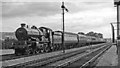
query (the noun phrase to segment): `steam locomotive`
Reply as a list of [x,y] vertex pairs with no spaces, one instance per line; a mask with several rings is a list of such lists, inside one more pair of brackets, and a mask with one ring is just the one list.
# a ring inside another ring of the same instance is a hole
[[63,44],[63,40],[62,42],[63,38],[62,39],[63,35],[63,32],[61,31],[52,31],[52,29],[44,27],[37,28],[36,26],[32,26],[31,28],[27,26],[26,27],[26,23],[25,25],[24,23],[20,25],[22,26],[15,31],[15,35],[18,40],[19,41],[15,42],[14,46],[13,46],[15,50],[15,54],[25,54],[29,55],[30,54],[34,54],[46,52],[49,52],[64,49],[62,48],[68,49],[72,48],[79,47],[91,44],[101,43],[105,42],[105,40],[101,38],[99,38],[88,36],[83,35],[79,34],[77,34],[69,32],[64,32],[64,47]]

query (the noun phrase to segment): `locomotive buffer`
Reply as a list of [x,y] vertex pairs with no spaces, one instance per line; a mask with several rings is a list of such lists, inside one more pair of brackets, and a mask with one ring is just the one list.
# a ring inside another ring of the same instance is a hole
[[64,24],[64,13],[65,15],[64,11],[65,9],[68,13],[68,9],[64,6],[64,2],[62,2],[62,7],[61,5],[62,10],[63,22],[63,28],[62,41],[63,49],[63,53],[65,53],[65,49],[64,38],[64,33],[65,29]]

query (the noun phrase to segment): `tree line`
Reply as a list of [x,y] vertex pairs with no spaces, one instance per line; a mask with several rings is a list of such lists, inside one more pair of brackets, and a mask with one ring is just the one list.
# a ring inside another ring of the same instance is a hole
[[103,34],[101,33],[97,33],[92,31],[85,34],[84,32],[78,32],[78,34],[82,34],[83,35],[96,37],[101,38],[103,38]]

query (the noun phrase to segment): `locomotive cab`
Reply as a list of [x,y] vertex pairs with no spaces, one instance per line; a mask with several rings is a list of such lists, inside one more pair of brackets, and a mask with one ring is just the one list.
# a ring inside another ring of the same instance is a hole
[[51,51],[53,50],[53,46],[52,48],[53,42],[53,31],[49,28],[44,27],[40,27],[39,30],[41,30],[43,34],[42,38],[44,42],[44,48],[46,52]]
[[49,28],[43,27],[38,28],[41,30],[45,39],[43,40],[50,43],[52,43],[52,30]]

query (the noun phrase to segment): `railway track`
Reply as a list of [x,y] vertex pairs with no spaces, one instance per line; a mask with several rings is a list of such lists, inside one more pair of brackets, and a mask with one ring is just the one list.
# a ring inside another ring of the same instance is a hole
[[[19,55],[19,56],[16,56],[15,54],[7,54],[7,55],[1,55],[1,57],[2,59],[0,59],[0,61],[12,60],[12,59],[18,59],[18,58],[29,57],[29,56],[39,55],[39,54],[34,54],[34,55]],[[40,53],[40,54],[43,54],[43,53]],[[104,44],[104,43],[103,43]],[[45,54],[45,53],[44,53]]]
[[3,61],[15,59],[26,57],[37,55],[38,54],[30,55],[18,55],[12,54],[8,54],[6,55],[2,55],[2,59],[0,59],[0,61]]
[[27,55],[17,55],[13,54],[1,55],[2,56],[2,60],[1,58],[0,61],[3,61],[8,60],[21,58],[26,57],[37,55],[42,54],[43,53],[38,53],[40,54],[35,54],[31,55],[33,54]]
[[96,60],[105,52],[107,51],[105,50],[108,50],[111,46],[112,45],[108,46],[107,46],[95,51],[91,52],[88,54],[87,54],[83,57],[82,57],[73,63],[69,64],[63,67],[75,67],[75,66],[80,68],[84,68],[87,67],[85,68],[90,67],[91,68],[95,67]]
[[[83,53],[80,53],[73,56],[64,59],[65,59],[48,64],[44,66],[43,68],[46,68],[46,67],[54,67],[57,68],[58,67],[59,68],[59,67],[66,68],[66,67],[73,67],[74,68],[74,67],[80,67],[81,68],[85,67],[85,66],[89,66],[92,61],[95,60],[97,57],[100,56],[101,53],[104,53],[100,51],[104,51],[109,48],[110,46],[104,46],[96,49],[93,49],[92,51],[89,52],[83,52]],[[101,52],[99,55],[95,55],[98,54],[99,52]],[[95,56],[95,57],[94,57]]]
[[[73,52],[65,53],[65,54],[56,55],[57,56],[49,57],[49,58],[45,58],[40,60],[31,61],[32,62],[22,63],[22,64],[17,64],[17,65],[14,65],[10,67],[20,67],[23,68],[23,67],[29,67],[30,66],[48,67],[48,66],[54,66],[55,65],[55,67],[67,66],[68,64],[71,64],[74,61],[75,62],[77,58],[76,57],[81,55],[83,55],[79,58],[83,57],[86,55],[93,53],[94,51],[97,51],[100,50],[101,48],[104,48],[107,47],[107,45],[105,45],[98,48],[98,47],[94,47],[92,48],[94,50],[90,52],[86,51],[88,49],[78,50]],[[68,60],[67,58],[71,58],[72,59],[72,58],[75,58],[75,59],[73,59],[73,61],[70,61],[69,62],[68,61],[66,62],[64,60]],[[62,62],[62,64],[58,64],[57,66],[56,63]],[[64,61],[65,62],[65,64],[62,61]],[[88,48],[89,49],[89,48]],[[97,48],[97,49],[96,48]]]
[[6,55],[1,55],[2,59],[0,59],[0,61],[3,61],[16,58],[18,57],[13,54],[8,54]]
[[38,53],[40,54],[36,54],[24,55],[17,55],[13,54],[1,55],[2,59],[0,59],[0,61],[3,61],[15,59],[26,57],[33,56],[41,54],[44,54],[42,53]]

